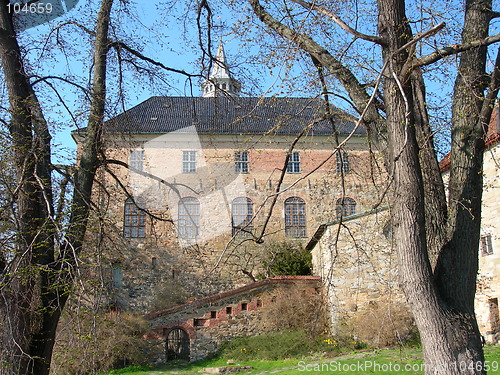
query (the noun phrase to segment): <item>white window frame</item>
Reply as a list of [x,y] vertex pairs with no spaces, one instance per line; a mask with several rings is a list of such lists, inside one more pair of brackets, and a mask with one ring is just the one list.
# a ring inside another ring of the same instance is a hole
[[285,235],[288,237],[306,237],[307,235],[306,206],[305,202],[302,198],[298,197],[291,197],[286,199],[284,203],[285,223]]
[[350,197],[345,197],[337,199],[336,204],[336,216],[337,220],[356,214],[357,210],[357,201]]
[[138,207],[144,206],[144,202],[139,199],[135,202],[132,198],[128,198],[124,204],[123,237],[128,238],[145,238],[146,217],[146,213]]
[[235,169],[235,173],[242,174],[250,173],[249,172],[249,163],[248,152],[246,151],[235,151],[234,154]]
[[243,237],[250,237],[253,230],[252,217],[253,219],[253,202],[250,198],[244,197],[238,197],[233,200],[231,208],[232,218],[232,235],[240,234]]
[[299,173],[301,172],[300,163],[300,152],[296,151],[292,152],[289,156],[287,167],[287,173]]
[[183,151],[182,164],[182,173],[196,173],[196,151]]
[[349,153],[347,152],[337,152],[336,155],[336,170],[337,174],[346,174],[350,172],[350,166]]
[[177,229],[179,237],[186,240],[192,240],[197,238],[199,234],[200,218],[201,211],[200,210],[200,203],[198,199],[191,197],[185,197],[180,200],[178,204],[178,218]]
[[481,255],[484,256],[492,255],[493,254],[493,250],[492,237],[490,233],[482,235],[481,235],[480,239],[480,243]]

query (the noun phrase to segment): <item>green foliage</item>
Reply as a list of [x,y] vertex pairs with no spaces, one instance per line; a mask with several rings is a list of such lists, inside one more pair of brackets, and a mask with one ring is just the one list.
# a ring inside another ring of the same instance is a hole
[[127,374],[142,371],[148,371],[153,370],[153,367],[149,366],[130,366],[120,369],[111,370],[111,371],[106,374],[110,375]]
[[367,344],[350,338],[329,338],[324,336],[312,337],[302,330],[292,330],[288,331],[269,333],[257,336],[237,338],[223,344],[221,348],[221,358],[230,359],[241,361],[246,360],[280,360],[290,358],[301,358],[316,353],[329,353],[337,354],[341,352],[367,348]]
[[302,275],[312,275],[312,258],[310,252],[304,248],[300,243],[282,242],[278,242],[276,243],[271,243],[269,247],[266,250],[267,255],[263,262],[264,267],[267,271],[268,276],[289,275],[293,276]]

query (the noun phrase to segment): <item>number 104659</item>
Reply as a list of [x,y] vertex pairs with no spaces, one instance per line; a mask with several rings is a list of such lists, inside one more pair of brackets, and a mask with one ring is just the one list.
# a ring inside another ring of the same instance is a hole
[[30,4],[13,3],[13,4],[9,3],[7,4],[8,12],[18,14],[48,14],[52,13],[53,7],[51,3],[45,3],[38,2]]

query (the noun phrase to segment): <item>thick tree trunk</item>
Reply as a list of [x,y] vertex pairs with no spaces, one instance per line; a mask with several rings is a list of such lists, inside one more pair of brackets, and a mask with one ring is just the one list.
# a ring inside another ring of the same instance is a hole
[[[482,374],[484,359],[474,309],[475,278],[477,271],[477,254],[479,227],[473,228],[475,236],[462,236],[467,225],[477,226],[481,215],[464,217],[464,226],[450,225],[452,237],[469,238],[463,242],[453,240],[445,245],[438,255],[436,270],[439,276],[435,282],[429,257],[443,243],[444,233],[425,211],[425,207],[442,209],[444,201],[436,200],[441,193],[424,198],[425,183],[429,192],[434,180],[424,182],[422,167],[427,168],[426,164],[420,162],[418,142],[414,129],[418,127],[419,116],[415,111],[415,91],[411,91],[411,78],[402,74],[405,62],[410,58],[405,50],[400,51],[401,47],[411,40],[411,31],[405,15],[405,1],[393,0],[379,0],[379,32],[388,43],[383,47],[384,61],[390,60],[385,86],[385,100],[388,124],[389,144],[395,166],[395,177],[396,197],[394,212],[395,233],[400,265],[401,284],[409,303],[421,335],[427,374]],[[478,109],[471,97],[481,97],[485,86],[453,106],[462,110],[472,106]],[[467,197],[474,199],[474,215],[480,203],[481,182],[476,181]],[[464,34],[470,33],[469,27],[483,31],[483,39],[486,35],[483,22],[477,18],[464,26]],[[463,174],[454,181],[462,190],[468,182]],[[479,170],[472,165],[462,166],[464,170],[476,174]],[[482,149],[476,147],[471,154],[477,155],[477,159],[482,160]],[[476,69],[470,76],[483,78],[484,71],[480,74]],[[443,226],[445,217],[441,214],[438,218]],[[452,255],[445,262],[443,254]],[[482,36],[473,33],[472,38],[477,39]],[[450,214],[453,222],[453,208]]]
[[18,43],[6,5],[9,0],[0,0],[0,53],[3,71],[8,90],[11,113],[10,133],[12,137],[18,186],[16,214],[19,225],[16,258],[2,273],[2,295],[0,301],[0,374],[21,374],[48,375],[58,322],[73,282],[75,259],[82,245],[90,209],[89,205],[95,173],[97,167],[105,100],[106,60],[108,49],[108,33],[110,14],[113,0],[103,0],[97,20],[91,107],[86,140],[82,149],[82,157],[75,176],[75,189],[69,227],[59,257],[55,260],[55,251],[50,152],[50,135],[39,103],[25,72]]

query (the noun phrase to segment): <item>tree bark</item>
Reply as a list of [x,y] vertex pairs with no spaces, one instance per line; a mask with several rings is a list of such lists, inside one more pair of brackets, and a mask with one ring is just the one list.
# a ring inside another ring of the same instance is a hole
[[[425,205],[444,204],[444,201],[435,201],[435,196],[424,197],[424,183],[422,167],[419,158],[419,147],[415,130],[416,121],[419,117],[415,110],[415,98],[411,86],[411,78],[401,74],[404,70],[404,64],[410,57],[406,50],[400,51],[401,47],[410,41],[412,35],[405,14],[405,5],[403,1],[395,0],[379,0],[379,33],[389,43],[383,47],[384,62],[390,60],[385,82],[385,91],[390,151],[395,164],[395,193],[394,222],[400,269],[401,285],[409,303],[421,335],[427,374],[469,374],[484,373],[473,368],[475,363],[483,363],[484,359],[478,331],[473,311],[475,284],[469,285],[467,291],[470,295],[471,309],[457,309],[460,305],[459,300],[449,301],[443,294],[443,290],[453,290],[452,282],[439,289],[435,283],[429,255],[429,245],[441,240],[433,231],[434,227],[425,213]],[[454,278],[462,280],[470,277],[470,269],[468,274],[456,273]],[[454,252],[459,253],[465,251],[457,246]],[[440,269],[440,252],[437,269]]]
[[[11,116],[9,130],[12,138],[17,180],[16,210],[18,226],[15,259],[2,272],[2,297],[0,301],[1,329],[0,343],[1,357],[0,374],[21,374],[48,375],[58,321],[72,286],[75,269],[75,257],[81,249],[90,209],[89,204],[95,172],[97,168],[106,89],[106,60],[108,49],[108,33],[110,14],[113,0],[103,0],[97,20],[91,106],[86,138],[75,178],[75,191],[71,208],[70,225],[63,244],[56,244],[50,158],[50,134],[39,102],[25,72],[19,45],[7,7],[9,0],[2,0],[0,6],[0,52],[4,76],[7,84]],[[55,260],[55,247],[63,249]]]

